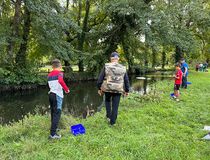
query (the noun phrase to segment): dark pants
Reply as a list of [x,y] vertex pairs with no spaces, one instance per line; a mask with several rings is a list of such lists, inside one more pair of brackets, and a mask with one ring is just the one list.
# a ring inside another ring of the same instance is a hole
[[187,76],[183,76],[182,79],[182,88],[187,88]]
[[106,92],[105,95],[105,99],[106,113],[106,117],[109,118],[110,118],[110,124],[112,125],[116,123],[116,121],[118,113],[118,108],[120,100],[121,94],[119,93],[112,93]]
[[61,114],[61,109],[57,109],[57,103],[58,105],[56,95],[55,93],[50,93],[49,98],[51,113],[51,126],[50,133],[53,137],[56,133],[56,132],[60,118]]

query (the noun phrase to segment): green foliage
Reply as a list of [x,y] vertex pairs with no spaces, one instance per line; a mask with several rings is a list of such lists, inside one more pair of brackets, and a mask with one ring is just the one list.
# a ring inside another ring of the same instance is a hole
[[0,68],[0,78],[3,78],[5,73],[5,70],[2,68]]
[[15,85],[32,84],[45,84],[46,82],[45,78],[40,77],[35,69],[33,68],[28,67],[27,69],[18,69],[14,72],[8,71],[10,70],[2,69],[1,67],[0,72],[1,79],[0,80],[0,84],[6,84],[6,85],[10,84]]
[[[153,1],[149,0],[92,0],[68,1],[46,0],[23,0],[20,6],[20,10],[18,10],[18,1],[5,0],[0,2],[0,63],[2,68],[13,72],[15,68],[20,62],[24,64],[36,61],[35,69],[45,59],[49,61],[54,58],[58,58],[64,61],[66,65],[82,64],[79,68],[84,65],[85,70],[96,73],[99,72],[103,65],[109,58],[110,53],[120,48],[122,51],[122,61],[127,63],[130,71],[134,70],[135,66],[148,67],[163,66],[173,64],[175,57],[186,56],[190,61],[205,60],[209,60],[210,56],[209,52],[210,48],[209,42],[210,28],[210,13],[209,2],[205,0],[196,0],[192,1],[186,0],[181,1],[177,0],[170,1],[160,0]],[[26,30],[24,30],[26,23],[26,16],[30,17],[29,26],[29,38],[24,37]],[[19,52],[24,43],[23,52]],[[18,55],[25,57],[21,59]],[[163,62],[159,62],[162,58]]]
[[63,36],[64,34],[69,28],[73,30],[77,29],[79,33],[79,30],[73,22],[72,23],[71,17],[67,16],[64,16],[63,10],[60,5],[55,1],[51,1],[42,0],[38,1],[28,1],[27,4],[30,10],[33,14],[32,13],[33,18],[32,25],[32,40],[37,44],[35,49],[34,52],[40,51],[39,48],[41,48],[45,47],[47,49],[40,52],[43,56],[47,53],[53,53],[53,56],[56,57],[67,60],[71,57],[72,47],[66,41]]

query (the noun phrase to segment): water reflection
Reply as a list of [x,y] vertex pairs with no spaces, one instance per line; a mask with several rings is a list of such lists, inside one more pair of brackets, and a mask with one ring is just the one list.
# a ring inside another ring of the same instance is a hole
[[[9,122],[21,120],[23,117],[29,113],[33,114],[38,113],[44,114],[49,111],[48,92],[48,88],[44,87],[34,90],[12,93],[14,92],[5,92],[0,95],[0,124],[8,124]],[[70,94],[65,95],[62,112],[67,114],[71,114],[75,116],[82,116],[82,114],[87,107],[96,111],[100,110],[103,105],[103,97],[98,96],[97,93],[96,82],[80,82],[76,83],[72,83],[68,84],[70,87]],[[162,80],[169,77],[169,74],[163,73],[165,74],[155,73],[157,74],[143,76],[147,78],[143,80],[136,79],[139,76],[134,76],[130,77],[131,91],[136,92],[142,95],[147,93],[154,88],[152,84],[159,80]],[[171,71],[170,74],[171,76]]]
[[[23,116],[29,113],[34,114],[38,112],[39,113],[44,114],[49,111],[48,92],[48,88],[46,87],[44,88],[40,88],[36,90],[27,91],[14,93],[10,92],[5,93],[0,95],[0,119],[2,124],[8,123],[13,121],[17,121],[23,118]],[[63,108],[62,112],[67,114],[71,114],[75,116],[81,116],[81,114],[84,110],[84,108],[88,106],[91,109],[97,110],[97,107],[101,104],[102,100],[102,97],[98,96],[97,93],[96,83],[94,82],[81,82],[77,83],[73,83],[69,84],[70,88],[70,94],[66,95],[65,96],[63,104]]]
[[131,76],[130,79],[132,80],[131,83],[131,89],[132,91],[141,95],[142,95],[146,94],[152,90],[155,90],[156,88],[156,83],[154,82],[159,81],[161,81],[165,79],[171,79],[172,81],[173,77],[173,72],[171,71],[164,72],[158,71],[159,72],[155,72],[151,74],[141,75],[135,76]]

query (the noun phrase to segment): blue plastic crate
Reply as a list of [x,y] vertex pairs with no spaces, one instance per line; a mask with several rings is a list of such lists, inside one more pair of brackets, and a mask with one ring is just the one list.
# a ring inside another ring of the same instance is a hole
[[71,133],[75,136],[81,134],[85,134],[86,131],[84,126],[82,124],[79,124],[71,126]]
[[[174,93],[171,93],[170,96],[173,97],[174,95]],[[181,94],[180,92],[179,94]]]
[[174,93],[171,93],[170,96],[173,97],[174,95]]

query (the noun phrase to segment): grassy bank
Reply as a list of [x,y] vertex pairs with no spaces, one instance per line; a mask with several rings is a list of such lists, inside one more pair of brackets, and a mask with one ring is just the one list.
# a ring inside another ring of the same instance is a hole
[[[173,85],[173,81],[162,81],[157,84],[157,91],[143,97],[133,94],[129,97],[121,100],[117,125],[111,128],[104,119],[104,112],[98,113],[93,117],[91,117],[86,120],[75,119],[70,116],[63,115],[60,128],[61,128],[62,140],[52,141],[47,139],[49,132],[49,116],[30,116],[22,122],[16,123],[11,126],[0,126],[0,159],[36,159],[41,160],[50,159],[68,159],[72,160],[83,159],[91,160],[95,159],[104,160],[114,159],[115,160],[161,160],[183,160],[196,160],[200,159],[205,160],[210,160],[210,142],[200,140],[207,132],[202,130],[204,125],[210,125],[210,88],[209,81],[210,73],[194,73],[190,74],[189,81],[192,83],[187,90],[181,90],[181,102],[176,102],[169,98]],[[81,122],[86,127],[87,133],[84,135],[75,137],[69,133],[69,126]]]

